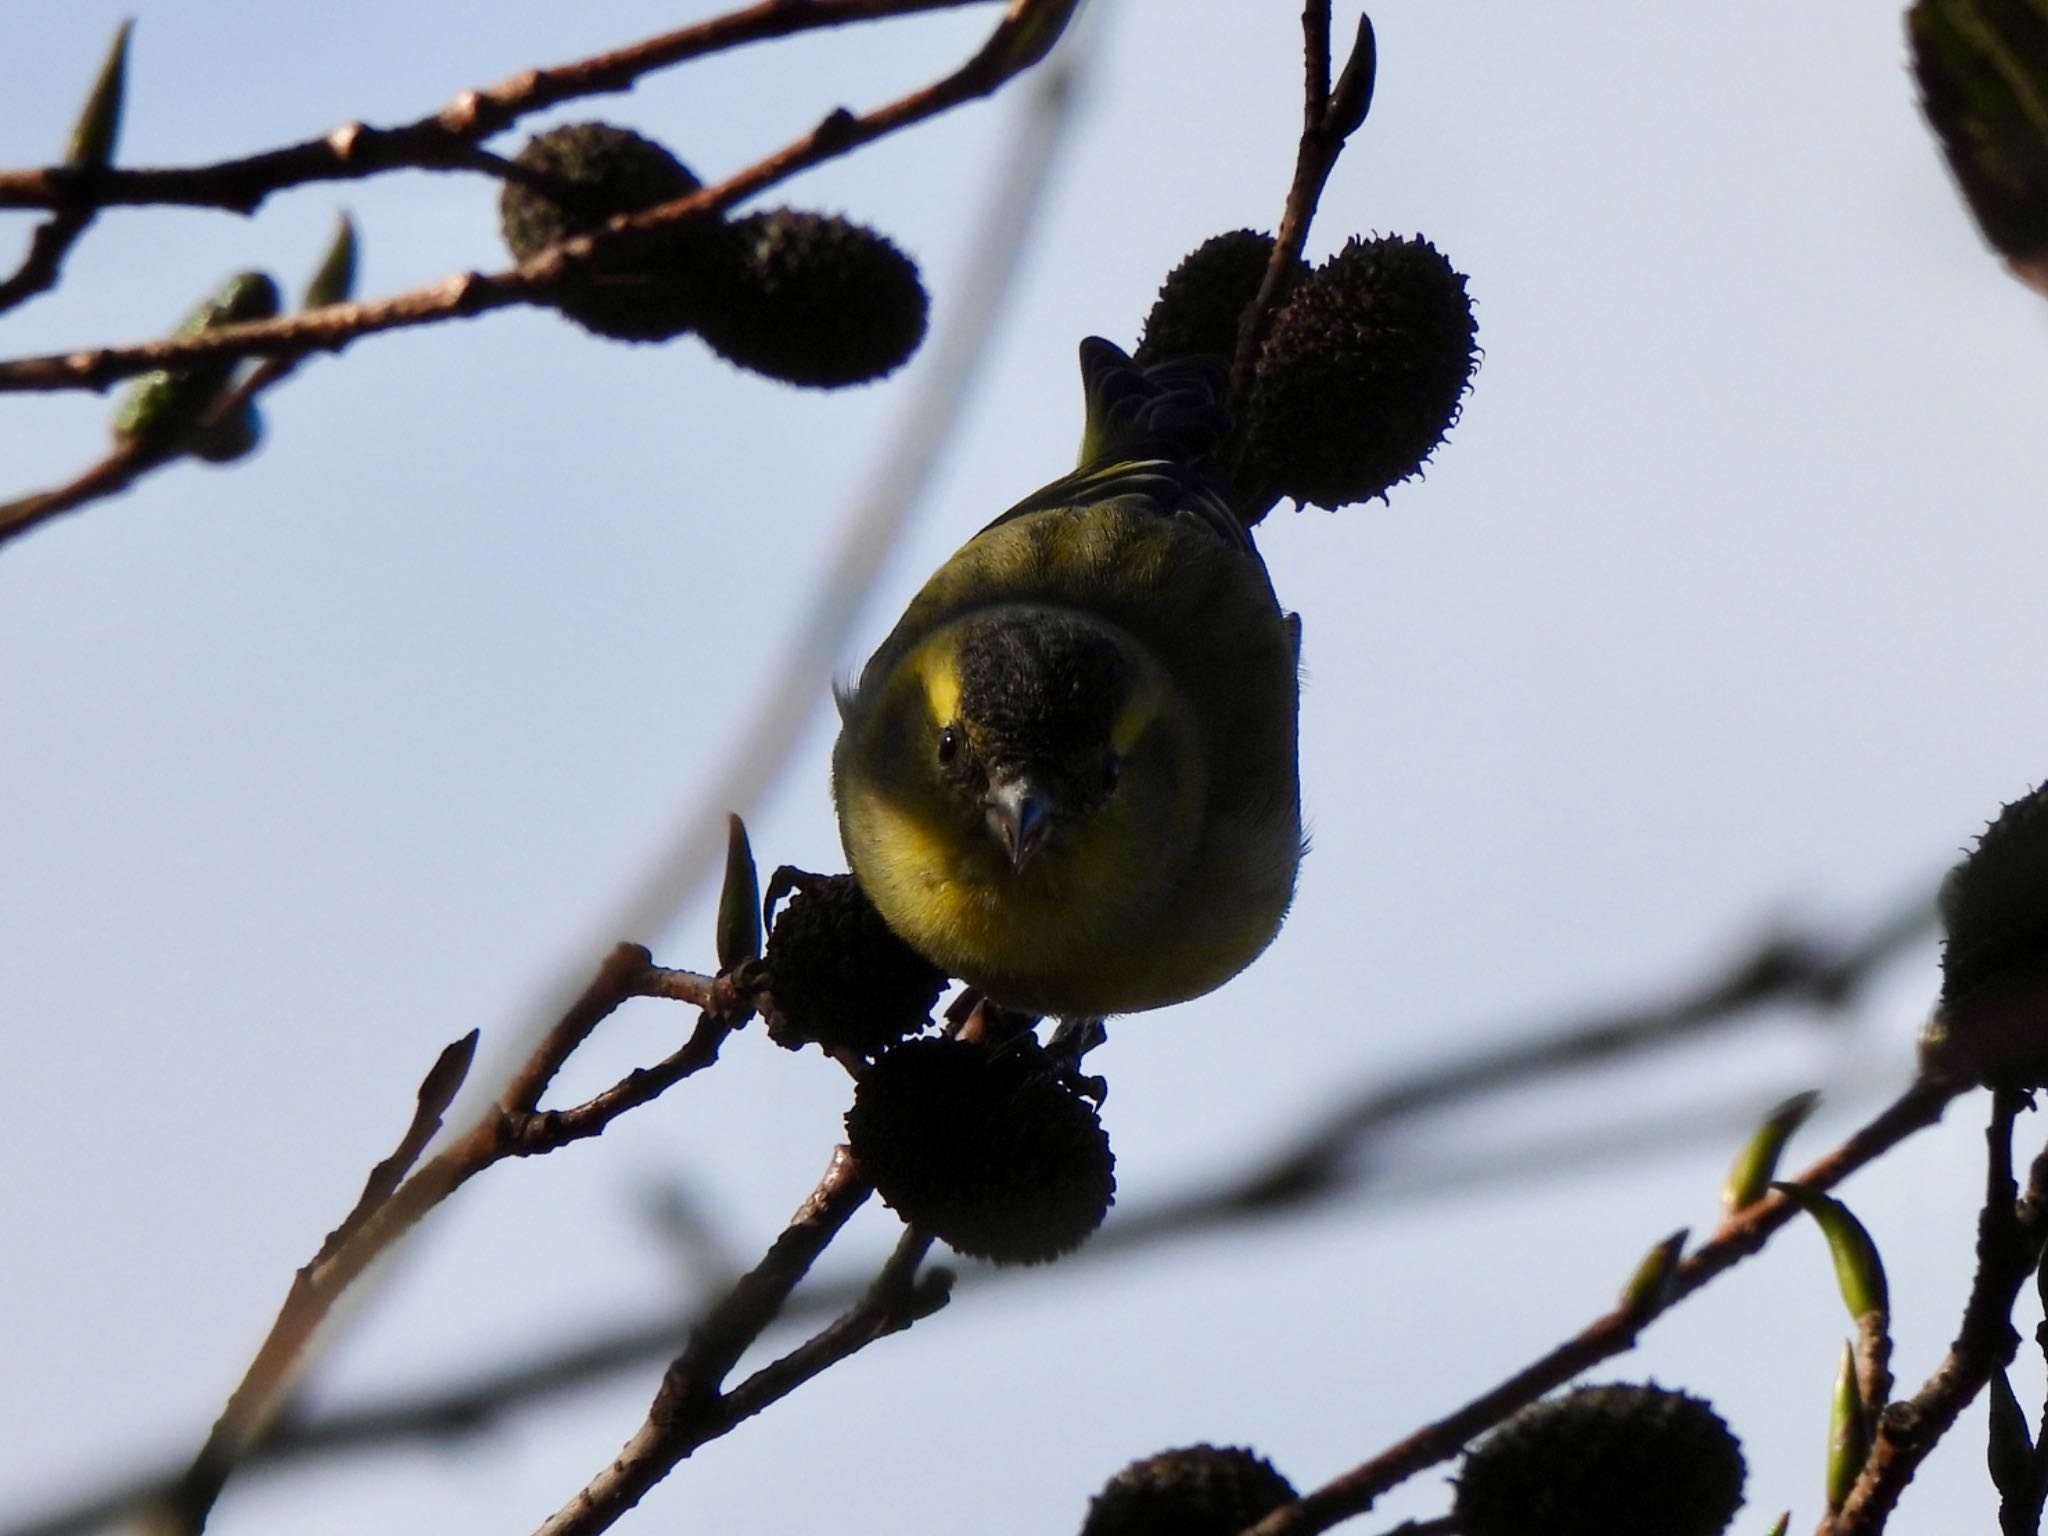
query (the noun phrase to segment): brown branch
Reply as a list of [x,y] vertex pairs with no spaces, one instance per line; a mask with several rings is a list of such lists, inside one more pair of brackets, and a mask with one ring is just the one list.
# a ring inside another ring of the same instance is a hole
[[325,1240],[308,1267],[317,1269],[345,1245],[396,1191],[438,1131],[473,1062],[480,1032],[475,1030],[444,1048],[418,1090],[414,1115],[395,1152],[372,1168],[357,1204]]
[[1922,1462],[1996,1370],[2010,1366],[2021,1340],[2010,1318],[2021,1287],[2037,1272],[2048,1237],[2048,1148],[2033,1161],[2024,1193],[2015,1204],[2010,1141],[2019,1097],[2004,1090],[1995,1096],[1988,1143],[1986,1199],[1979,1218],[1976,1272],[1957,1335],[1944,1359],[1914,1397],[1888,1406],[1880,1418],[1868,1459],[1838,1514],[1820,1526],[1820,1536],[1868,1536],[1881,1530]]
[[828,27],[982,3],[978,0],[759,0],[756,4],[612,51],[565,64],[523,71],[492,87],[463,92],[439,112],[395,128],[376,128],[357,122],[341,125],[323,137],[242,158],[195,167],[143,168],[60,166],[0,173],[0,208],[96,209],[112,206],[178,205],[251,213],[276,191],[318,182],[358,179],[399,169],[490,169],[475,146],[526,116],[581,97],[625,91],[650,73],[710,54],[765,40]]
[[905,1327],[944,1304],[949,1280],[940,1272],[920,1286],[915,1273],[932,1239],[910,1228],[860,1302],[798,1348],[757,1371],[730,1391],[721,1390],[724,1379],[781,1309],[792,1290],[872,1191],[847,1148],[836,1148],[826,1175],[764,1258],[692,1332],[688,1344],[668,1368],[644,1422],[615,1459],[539,1530],[538,1536],[589,1536],[608,1529],[684,1458],[873,1341]]
[[28,249],[17,271],[0,283],[0,313],[5,313],[33,297],[54,287],[60,275],[63,259],[94,218],[94,210],[65,210],[38,225],[31,235]]
[[[1769,1237],[1796,1217],[1799,1207],[1775,1192],[1725,1220],[1713,1236],[1680,1264],[1663,1299],[1618,1307],[1486,1393],[1305,1496],[1271,1513],[1245,1536],[1308,1536],[1370,1509],[1380,1495],[1430,1467],[1454,1457],[1473,1438],[1595,1364],[1630,1349],[1646,1324],[1764,1246]],[[1797,1177],[1798,1184],[1827,1189],[1916,1132],[1933,1124],[1966,1085],[1923,1077],[1881,1113]]]
[[1370,101],[1374,69],[1375,39],[1369,17],[1362,16],[1351,54],[1333,95],[1331,80],[1331,0],[1306,0],[1302,21],[1304,44],[1304,109],[1295,167],[1272,253],[1256,296],[1241,318],[1230,378],[1229,406],[1234,417],[1242,421],[1256,361],[1277,310],[1286,297],[1323,191],[1348,139],[1362,121]]
[[261,395],[285,380],[307,360],[301,355],[267,358],[221,395],[188,433],[171,443],[146,446],[138,442],[126,443],[65,485],[0,504],[0,546],[59,515],[123,493],[142,477],[190,457],[189,444],[209,428],[237,416]]
[[178,450],[132,443],[121,445],[65,484],[0,504],[0,545],[65,512],[121,494],[147,473],[185,456]]
[[1025,43],[1048,0],[1015,0],[982,49],[953,73],[864,115],[838,108],[804,136],[717,185],[665,204],[611,220],[603,229],[562,242],[515,268],[491,274],[461,272],[436,283],[378,300],[320,308],[266,321],[222,326],[200,333],[129,346],[89,349],[0,362],[0,391],[100,389],[136,373],[234,357],[281,357],[340,350],[360,336],[478,314],[517,303],[542,303],[556,287],[577,277],[599,256],[629,256],[683,225],[707,219],[792,175],[991,93],[1037,60]]
[[606,958],[592,982],[552,1029],[496,1103],[468,1130],[404,1180],[389,1196],[360,1207],[296,1276],[271,1328],[206,1441],[164,1502],[163,1523],[170,1531],[199,1532],[231,1473],[268,1432],[295,1379],[307,1344],[340,1295],[431,1210],[484,1169],[508,1157],[532,1155],[594,1133],[617,1114],[652,1095],[644,1084],[623,1083],[582,1107],[551,1118],[533,1107],[563,1064],[601,1020],[626,1000],[651,989],[670,995],[685,993],[717,1012],[701,1024],[688,1047],[653,1072],[664,1086],[710,1064],[732,1023],[745,1015],[748,1005],[722,980],[653,969],[644,947],[622,943]]
[[[1931,921],[1932,903],[1917,897],[1857,935],[1783,934],[1766,939],[1663,1000],[1534,1032],[1520,1044],[1424,1069],[1391,1086],[1378,1083],[1291,1145],[1280,1148],[1222,1185],[1119,1215],[1069,1265],[1110,1262],[1125,1253],[1204,1230],[1303,1212],[1356,1190],[1373,1172],[1358,1154],[1377,1138],[1422,1116],[1572,1069],[1683,1041],[1784,1004],[1831,1009],[1850,1003],[1876,970],[1924,935]],[[485,1371],[432,1392],[329,1411],[314,1419],[283,1418],[251,1458],[266,1465],[386,1446],[411,1439],[472,1433],[513,1410],[676,1352],[690,1324],[666,1315],[642,1319]],[[165,1493],[177,1473],[157,1468],[98,1483],[90,1497],[5,1529],[1,1536],[75,1536]],[[724,1007],[705,979],[687,973],[651,971],[642,990],[703,1006]],[[854,1298],[827,1284],[805,1292],[813,1306],[850,1306]],[[975,1284],[1002,1280],[1007,1272],[976,1269],[964,1277]]]

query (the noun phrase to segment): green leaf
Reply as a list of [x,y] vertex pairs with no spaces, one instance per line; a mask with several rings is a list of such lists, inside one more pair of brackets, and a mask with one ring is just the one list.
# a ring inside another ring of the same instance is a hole
[[1884,1269],[1875,1245],[1865,1228],[1841,1202],[1821,1192],[1798,1184],[1780,1181],[1770,1187],[1786,1195],[1816,1220],[1829,1244],[1842,1297],[1852,1317],[1860,1321],[1869,1314],[1888,1314],[1888,1289]]

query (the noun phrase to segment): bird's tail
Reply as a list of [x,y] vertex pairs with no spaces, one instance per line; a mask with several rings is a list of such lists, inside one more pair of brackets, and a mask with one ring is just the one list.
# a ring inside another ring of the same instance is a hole
[[1079,507],[1133,495],[1148,498],[1163,515],[1191,518],[1233,546],[1252,551],[1249,532],[1236,510],[1236,494],[1217,457],[1232,422],[1221,401],[1226,379],[1221,365],[1207,358],[1141,366],[1109,341],[1091,337],[1082,342],[1080,350],[1087,413],[1080,466],[1016,504],[988,526],[992,529],[1022,516],[1052,507]]
[[1079,464],[1082,469],[1117,461],[1164,459],[1190,465],[1213,455],[1230,429],[1231,419],[1222,402],[1228,376],[1219,359],[1190,358],[1149,365],[1137,364],[1117,346],[1101,337],[1088,337],[1079,345],[1086,409]]

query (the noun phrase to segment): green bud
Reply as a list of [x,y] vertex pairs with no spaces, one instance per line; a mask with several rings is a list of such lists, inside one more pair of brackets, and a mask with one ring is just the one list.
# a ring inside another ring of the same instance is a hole
[[1349,138],[1364,122],[1369,112],[1375,89],[1377,55],[1375,34],[1370,17],[1362,13],[1352,50],[1331,92],[1325,126],[1341,140]]
[[1789,1529],[1790,1511],[1783,1513],[1766,1534],[1766,1536],[1786,1536]]
[[355,229],[349,216],[345,212],[339,215],[334,236],[306,288],[302,307],[309,310],[347,301],[352,296],[355,286],[358,246]]
[[120,23],[86,102],[68,140],[65,163],[81,167],[101,167],[110,163],[117,145],[124,103],[127,53],[134,23],[131,17]]
[[2033,1506],[2037,1471],[2033,1442],[2025,1414],[2014,1395],[2005,1368],[1994,1369],[1988,1381],[1988,1421],[1987,1463],[1991,1479],[2005,1501]]
[[1753,1205],[1768,1192],[1783,1152],[1792,1135],[1804,1124],[1820,1101],[1819,1093],[1807,1090],[1784,1101],[1772,1110],[1732,1165],[1723,1188],[1723,1208],[1731,1215]]
[[737,813],[730,815],[727,858],[716,925],[716,953],[721,971],[728,971],[761,954],[761,915],[758,879],[745,825]]
[[1840,1510],[1868,1458],[1869,1442],[1867,1423],[1858,1385],[1854,1348],[1845,1341],[1831,1401],[1829,1448],[1826,1478],[1827,1507],[1830,1513]]
[[1786,1195],[1816,1220],[1828,1242],[1843,1300],[1852,1318],[1860,1320],[1872,1314],[1888,1314],[1888,1289],[1883,1265],[1869,1233],[1843,1203],[1825,1194],[1795,1183],[1779,1181],[1770,1187]]
[[[197,427],[234,374],[238,359],[209,360],[180,370],[158,370],[139,376],[125,393],[114,417],[113,433],[120,444],[168,450],[181,446],[180,439]],[[213,296],[196,308],[174,333],[180,337],[193,336],[228,325],[270,318],[279,311],[279,295],[275,283],[261,272],[243,272],[230,277]]]
[[281,302],[278,287],[268,275],[253,270],[234,274],[225,281],[213,298],[205,302],[186,319],[176,334],[187,336],[229,325],[272,318],[279,313]]
[[1632,1317],[1646,1317],[1660,1310],[1670,1297],[1672,1283],[1689,1235],[1689,1229],[1681,1228],[1653,1247],[1640,1262],[1623,1289],[1621,1301],[1623,1311]]
[[1063,35],[1080,5],[1080,0],[1014,0],[992,41],[998,49],[1005,68],[1010,73],[1020,72],[1043,60]]

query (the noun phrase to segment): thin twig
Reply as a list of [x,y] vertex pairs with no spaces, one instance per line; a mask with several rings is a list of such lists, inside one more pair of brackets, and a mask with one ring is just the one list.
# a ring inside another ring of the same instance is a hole
[[689,60],[749,44],[821,28],[983,3],[975,0],[761,0],[753,5],[608,52],[560,65],[525,70],[487,89],[464,91],[438,112],[393,129],[348,122],[319,138],[245,157],[195,167],[147,168],[60,166],[0,173],[0,208],[96,209],[114,206],[175,205],[251,213],[277,191],[324,181],[359,179],[400,169],[490,169],[476,154],[475,145],[529,115],[581,97],[626,91],[648,74]]
[[0,283],[0,315],[5,313],[37,295],[55,287],[61,274],[63,260],[94,218],[94,210],[65,210],[39,224],[31,234],[28,250],[16,271]]
[[[1431,1466],[1453,1458],[1471,1439],[1593,1365],[1628,1350],[1646,1324],[1764,1246],[1769,1237],[1797,1216],[1799,1207],[1775,1192],[1725,1220],[1713,1236],[1680,1264],[1663,1299],[1623,1306],[1599,1318],[1536,1361],[1450,1415],[1428,1425],[1364,1463],[1266,1517],[1245,1536],[1308,1536],[1369,1510],[1382,1494]],[[1871,1121],[1797,1177],[1799,1184],[1827,1189],[1916,1132],[1933,1124],[1966,1085],[1924,1077]]]
[[1306,0],[1302,21],[1304,53],[1303,123],[1298,142],[1295,168],[1271,255],[1257,295],[1241,317],[1230,378],[1229,405],[1233,416],[1242,421],[1256,360],[1276,313],[1291,286],[1320,197],[1350,135],[1361,123],[1371,94],[1375,40],[1369,17],[1362,17],[1350,58],[1340,77],[1341,96],[1332,97],[1331,0]]
[[[1430,1112],[1461,1106],[1577,1066],[1619,1060],[1788,1003],[1829,1009],[1852,1002],[1870,976],[1926,931],[1933,904],[1918,898],[1848,939],[1799,933],[1766,939],[1665,1000],[1553,1027],[1501,1050],[1423,1069],[1395,1084],[1377,1083],[1294,1144],[1252,1161],[1252,1168],[1213,1188],[1119,1215],[1068,1264],[1112,1263],[1119,1255],[1208,1229],[1309,1211],[1384,1177],[1385,1168],[1358,1155],[1371,1141]],[[681,1318],[641,1319],[507,1363],[424,1394],[366,1402],[305,1420],[286,1415],[250,1460],[267,1466],[477,1431],[509,1412],[675,1352],[691,1325]],[[90,1497],[5,1529],[1,1536],[77,1536],[164,1492],[176,1473],[157,1469],[99,1481]],[[681,972],[650,972],[642,990],[659,993],[665,976],[678,978],[670,995],[699,1004],[704,978]],[[849,1306],[853,1299],[828,1284],[806,1290],[795,1308]],[[974,1284],[999,1281],[1009,1272],[974,1269],[962,1278]]]
[[52,518],[85,505],[120,494],[148,472],[185,456],[175,450],[132,443],[119,446],[65,484],[0,504],[0,545]]
[[840,109],[828,115],[810,132],[721,183],[664,204],[610,220],[602,229],[561,242],[516,267],[493,273],[462,272],[423,287],[380,299],[321,307],[270,320],[222,326],[198,333],[126,346],[78,350],[0,362],[0,391],[99,390],[136,373],[241,357],[284,357],[339,350],[366,335],[480,314],[518,303],[545,303],[549,294],[580,276],[599,256],[629,256],[681,227],[711,219],[728,208],[800,172],[991,93],[1035,62],[1035,55],[1019,45],[1044,0],[1017,0],[981,49],[950,75],[863,115]]
[[[549,1116],[535,1110],[539,1097],[567,1059],[602,1019],[649,983],[674,992],[688,973],[662,971],[653,975],[647,950],[623,943],[608,956],[591,983],[559,1021],[488,1113],[371,1208],[350,1217],[340,1241],[327,1244],[297,1275],[266,1338],[213,1428],[161,1511],[168,1530],[199,1531],[229,1476],[269,1430],[297,1377],[307,1345],[342,1293],[358,1276],[455,1190],[499,1160],[542,1152],[594,1133],[618,1113],[652,1095],[623,1083],[599,1098],[609,1102]],[[732,1020],[744,1017],[749,1005],[727,983],[714,978],[696,978],[695,1000],[721,1018],[717,1025],[701,1025],[682,1061],[655,1069],[664,1086],[712,1063]]]
[[909,1325],[945,1303],[946,1281],[917,1285],[914,1274],[932,1239],[910,1228],[860,1303],[797,1349],[755,1372],[731,1391],[721,1390],[724,1379],[772,1320],[820,1254],[872,1191],[847,1148],[839,1147],[822,1181],[758,1266],[741,1279],[698,1328],[666,1372],[644,1422],[615,1459],[539,1530],[536,1536],[590,1536],[607,1529],[688,1455],[869,1343]]
[[2033,1161],[2024,1193],[2015,1204],[2010,1142],[2018,1097],[2003,1091],[1996,1095],[1988,1135],[1987,1192],[1979,1220],[1976,1272],[1957,1336],[1943,1360],[1914,1397],[1889,1405],[1881,1417],[1868,1459],[1840,1511],[1820,1528],[1821,1536],[1871,1536],[1882,1528],[1917,1469],[1994,1371],[2010,1366],[2021,1341],[2010,1319],[2019,1291],[2039,1266],[2048,1236],[2048,1148]]
[[191,457],[189,445],[209,428],[241,415],[259,396],[287,379],[306,360],[303,355],[265,359],[221,395],[188,433],[168,444],[125,443],[65,485],[0,504],[0,546],[60,515],[121,494],[146,475]]

